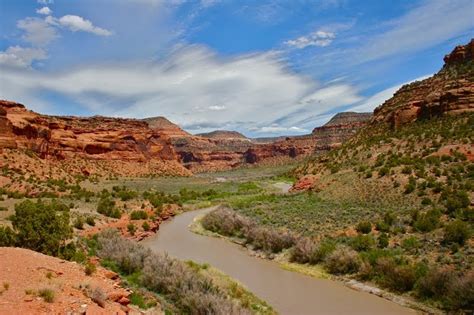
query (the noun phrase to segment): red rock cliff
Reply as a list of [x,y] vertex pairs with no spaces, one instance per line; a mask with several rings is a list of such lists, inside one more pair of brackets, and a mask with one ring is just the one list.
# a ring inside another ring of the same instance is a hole
[[444,57],[444,66],[438,73],[427,79],[406,85],[401,88],[395,93],[393,97],[375,109],[372,123],[386,122],[395,128],[401,125],[412,122],[418,119],[428,118],[448,114],[455,114],[465,112],[474,111],[474,39],[467,44],[462,46],[458,46],[449,54]]
[[[65,160],[76,158],[81,158],[87,160],[96,160],[130,162],[137,163],[155,161],[174,164],[172,173],[181,172],[175,168],[179,160],[169,138],[165,134],[149,128],[147,122],[131,119],[125,119],[101,117],[96,116],[88,118],[51,116],[41,115],[26,109],[22,104],[6,101],[0,101],[0,148],[9,149],[30,150],[37,153],[40,158],[45,159]],[[187,172],[183,169],[183,174]]]

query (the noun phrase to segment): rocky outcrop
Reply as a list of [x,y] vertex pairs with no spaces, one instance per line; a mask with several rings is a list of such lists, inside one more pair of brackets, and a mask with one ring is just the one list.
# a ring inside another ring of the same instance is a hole
[[445,64],[439,72],[430,78],[405,85],[396,92],[393,97],[375,109],[372,123],[377,123],[384,122],[395,128],[408,123],[421,119],[427,119],[438,116],[449,114],[456,114],[474,111],[474,39],[466,45],[458,46],[449,54],[444,57]]
[[326,124],[313,130],[312,135],[316,140],[315,152],[320,153],[325,152],[339,146],[344,142],[352,137],[371,120],[372,114],[368,113],[342,112],[337,114]]
[[0,148],[25,150],[35,152],[41,159],[49,159],[62,160],[80,158],[87,160],[95,160],[129,162],[141,163],[145,162],[156,161],[166,164],[174,164],[172,174],[187,174],[186,170],[178,164],[179,159],[168,136],[163,132],[149,128],[147,123],[141,120],[113,118],[96,116],[87,118],[77,117],[65,117],[41,115],[26,109],[22,104],[6,101],[0,101]]

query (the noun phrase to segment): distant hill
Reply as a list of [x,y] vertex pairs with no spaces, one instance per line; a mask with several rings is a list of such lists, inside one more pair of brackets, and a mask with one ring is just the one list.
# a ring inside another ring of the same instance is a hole
[[237,139],[246,140],[250,141],[251,140],[242,134],[236,131],[218,130],[213,131],[208,133],[204,133],[196,134],[196,136],[199,136],[212,139]]

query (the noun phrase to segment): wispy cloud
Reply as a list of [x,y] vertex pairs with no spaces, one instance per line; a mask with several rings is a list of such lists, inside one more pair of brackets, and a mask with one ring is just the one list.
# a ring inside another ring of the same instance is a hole
[[47,54],[46,51],[40,48],[25,48],[18,46],[13,46],[8,48],[4,51],[0,53],[0,65],[4,65],[7,66],[24,68],[29,67],[34,60],[43,60],[47,58]]
[[[293,123],[303,120],[310,114],[327,112],[331,106],[338,107],[357,100],[357,90],[338,86],[320,88],[317,82],[288,70],[287,66],[277,53],[254,54],[222,59],[209,49],[202,46],[188,46],[178,50],[167,58],[154,63],[109,65],[105,66],[90,65],[60,73],[40,73],[33,70],[23,71],[5,70],[0,79],[1,95],[21,101],[26,97],[30,100],[36,98],[40,101],[42,96],[37,91],[49,91],[74,100],[96,114],[142,117],[163,115],[184,126],[208,126],[212,123],[230,128],[265,133],[274,133],[280,130],[298,133],[307,126],[314,127],[309,121],[305,126]],[[291,119],[276,121],[291,113]],[[293,112],[297,107],[301,112]],[[189,129],[193,132],[205,131]]]
[[375,94],[372,96],[366,99],[362,102],[351,108],[347,111],[364,112],[370,112],[374,110],[377,106],[382,105],[385,101],[389,99],[393,96],[395,92],[399,90],[403,85],[411,83],[416,81],[420,81],[426,79],[432,75],[427,75],[408,81],[404,83],[393,86]]
[[54,40],[59,37],[58,31],[44,20],[39,18],[28,17],[18,21],[16,26],[20,29],[24,31],[23,40],[35,46],[46,46]]
[[380,34],[367,39],[366,43],[362,46],[358,54],[359,62],[365,62],[395,55],[419,51],[443,42],[456,36],[463,32],[470,31],[474,31],[474,4],[472,0],[459,0],[455,1],[435,0],[425,1],[404,15],[387,23],[388,29]]
[[91,33],[100,36],[108,36],[112,35],[112,32],[103,28],[98,27],[94,26],[92,22],[79,16],[75,15],[65,15],[58,19],[50,19],[49,22],[54,25],[59,25],[64,27],[74,32],[81,31]]
[[307,35],[299,37],[295,39],[286,41],[285,44],[288,46],[296,48],[301,49],[312,46],[316,46],[323,47],[330,45],[336,37],[335,33],[328,31],[318,30]]

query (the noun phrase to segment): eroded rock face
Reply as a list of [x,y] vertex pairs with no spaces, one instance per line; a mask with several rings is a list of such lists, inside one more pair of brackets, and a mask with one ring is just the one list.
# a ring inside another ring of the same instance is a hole
[[320,153],[325,152],[342,145],[342,143],[354,136],[358,130],[367,125],[372,117],[372,113],[365,113],[345,112],[336,114],[329,122],[324,125],[313,130],[312,135],[316,140],[316,145],[315,149],[316,153]]
[[474,40],[472,40],[466,45],[462,46],[458,46],[449,54],[444,57],[445,64],[439,72],[430,78],[412,83],[404,86],[395,93],[393,97],[375,109],[372,123],[376,123],[385,122],[396,128],[402,125],[421,119],[426,119],[447,114],[456,114],[474,111]]
[[44,116],[28,110],[21,104],[7,101],[0,101],[0,147],[4,148],[28,150],[35,152],[43,159],[56,159],[61,160],[79,157],[90,160],[98,160],[132,162],[156,161],[177,163],[179,159],[168,136],[158,130],[151,129],[146,122],[138,120],[101,117],[96,116],[88,118],[74,117]]

